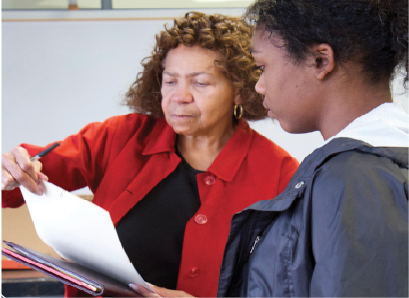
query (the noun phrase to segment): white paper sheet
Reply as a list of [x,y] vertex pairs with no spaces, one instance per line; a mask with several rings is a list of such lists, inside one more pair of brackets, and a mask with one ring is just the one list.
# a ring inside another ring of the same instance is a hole
[[126,284],[138,284],[151,289],[133,267],[120,242],[118,236],[108,212],[100,207],[48,182],[44,182],[46,192],[41,196],[32,193],[24,187],[20,187],[40,239],[55,250],[60,256],[73,262],[79,263],[90,268],[112,277]]

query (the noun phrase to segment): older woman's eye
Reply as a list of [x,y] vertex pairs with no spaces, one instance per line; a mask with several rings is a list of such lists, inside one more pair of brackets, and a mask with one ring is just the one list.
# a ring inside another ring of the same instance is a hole
[[195,82],[196,85],[200,87],[204,87],[209,85],[210,84],[205,82],[201,82],[197,81],[199,82]]
[[258,70],[262,70],[260,71],[264,72],[264,67],[266,66],[263,65],[259,65],[261,66],[256,66],[255,69]]

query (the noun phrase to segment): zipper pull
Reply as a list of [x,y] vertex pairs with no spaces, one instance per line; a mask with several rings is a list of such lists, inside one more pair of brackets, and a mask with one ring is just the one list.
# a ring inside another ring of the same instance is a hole
[[260,239],[260,236],[257,236],[253,245],[250,251],[250,254],[252,254],[256,247]]

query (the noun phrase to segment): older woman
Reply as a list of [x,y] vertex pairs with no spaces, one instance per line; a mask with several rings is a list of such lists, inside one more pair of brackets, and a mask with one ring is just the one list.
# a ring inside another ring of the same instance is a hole
[[[22,185],[41,195],[40,179],[45,179],[68,190],[72,190],[88,186],[94,194],[94,203],[109,211],[123,246],[133,264],[146,281],[166,288],[182,290],[197,296],[216,296],[219,270],[233,214],[259,200],[271,199],[283,190],[298,166],[297,161],[281,148],[251,129],[245,119],[260,119],[266,116],[261,97],[253,90],[260,73],[250,54],[251,28],[237,18],[189,12],[184,18],[176,20],[172,28],[159,32],[152,56],[143,62],[143,69],[127,94],[127,103],[136,113],[111,118],[102,123],[90,123],[78,133],[63,140],[57,148],[39,162],[31,163],[29,158],[44,148],[24,144],[3,155],[2,184],[3,198],[3,206],[16,207],[24,203],[17,186]],[[70,287],[68,295],[85,295]]]

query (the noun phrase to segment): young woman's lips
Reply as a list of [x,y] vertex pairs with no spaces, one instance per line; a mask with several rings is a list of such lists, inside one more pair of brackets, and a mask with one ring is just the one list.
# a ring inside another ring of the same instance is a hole
[[264,104],[263,103],[264,108],[268,111],[270,111],[270,109]]

